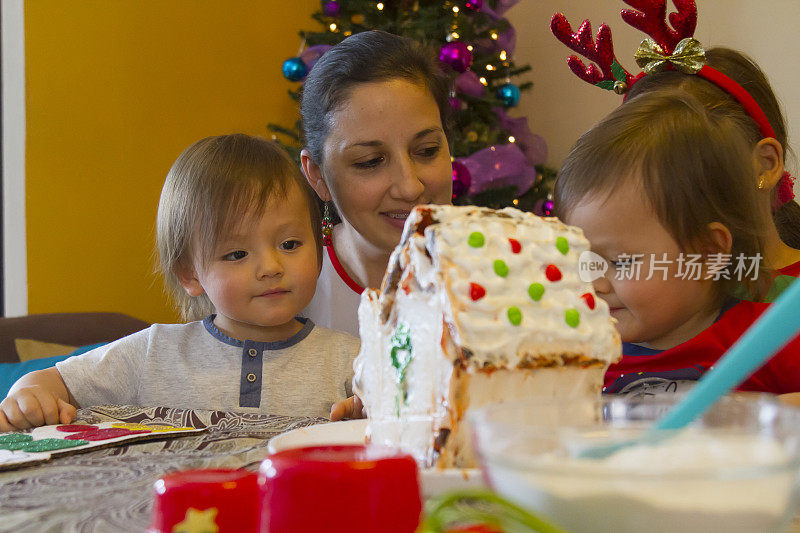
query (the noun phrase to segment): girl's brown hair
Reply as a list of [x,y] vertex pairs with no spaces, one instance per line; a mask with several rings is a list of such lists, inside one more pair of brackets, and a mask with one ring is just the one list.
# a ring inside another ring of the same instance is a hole
[[[763,138],[755,122],[738,102],[726,92],[712,83],[698,76],[689,76],[676,71],[666,71],[645,76],[631,87],[628,98],[634,98],[639,95],[669,87],[676,87],[693,95],[708,108],[725,114],[739,125],[752,147]],[[752,59],[735,50],[723,47],[716,47],[706,50],[706,59],[708,64],[734,80],[752,96],[764,112],[774,131],[776,140],[784,147],[784,157],[788,156],[787,129],[780,105],[764,73]],[[793,199],[779,207],[772,215],[781,238],[787,245],[800,249],[800,205]],[[779,187],[775,186],[773,195],[777,196]],[[778,198],[773,196],[773,206]]]
[[253,217],[260,218],[269,199],[274,197],[285,198],[292,186],[299,186],[306,199],[319,260],[321,265],[321,219],[315,196],[296,164],[276,142],[243,134],[234,134],[204,138],[189,146],[177,159],[166,177],[159,202],[156,231],[159,268],[165,279],[166,288],[177,304],[185,320],[201,319],[215,311],[206,294],[192,298],[184,291],[178,274],[184,269],[193,267],[194,260],[199,259],[201,264],[209,260],[219,240],[239,225],[252,222]]
[[[632,98],[583,135],[569,153],[556,180],[554,201],[557,216],[564,218],[585,199],[607,198],[619,187],[631,186],[632,177],[640,177],[642,190],[661,223],[684,251],[698,250],[709,241],[709,223],[723,223],[733,235],[731,258],[734,263],[739,254],[747,258],[763,255],[766,213],[762,213],[752,181],[754,171],[750,145],[739,124],[723,110],[708,108],[688,92],[677,89],[660,89],[644,97]],[[742,280],[751,294],[763,296],[770,277],[759,272],[756,280]],[[732,274],[730,280],[720,280],[717,303],[721,303],[734,289],[737,281]]]

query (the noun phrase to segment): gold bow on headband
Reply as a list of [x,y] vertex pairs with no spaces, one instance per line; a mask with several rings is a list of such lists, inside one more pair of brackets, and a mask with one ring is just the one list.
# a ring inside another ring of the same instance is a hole
[[696,74],[705,64],[705,52],[700,42],[693,38],[684,38],[676,46],[672,55],[666,55],[663,49],[652,39],[648,37],[643,40],[634,56],[637,63],[643,70],[647,74],[664,71],[670,63],[680,71],[687,74]]

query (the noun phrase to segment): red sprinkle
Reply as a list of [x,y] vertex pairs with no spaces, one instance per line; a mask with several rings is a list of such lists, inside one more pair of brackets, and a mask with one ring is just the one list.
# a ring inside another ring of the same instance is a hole
[[595,300],[594,296],[590,293],[586,293],[580,296],[582,297],[580,298],[584,299],[587,305],[590,310],[594,310],[595,308]]
[[470,283],[470,296],[473,301],[477,301],[486,295],[486,290],[480,285],[476,283]]
[[56,431],[66,432],[68,433],[81,432],[98,429],[98,427],[94,425],[82,424],[69,424],[67,425],[60,425],[56,427]]
[[516,254],[520,253],[521,249],[521,245],[520,242],[515,239],[511,238],[508,239],[508,240],[511,246],[512,251],[515,255]]
[[546,267],[545,273],[548,280],[552,282],[558,281],[562,279],[562,274],[558,267],[552,264],[551,264]]
[[65,437],[65,439],[72,440],[78,440],[97,441],[110,439],[129,435],[151,433],[149,430],[131,430],[123,428],[105,428],[76,433],[74,433]]

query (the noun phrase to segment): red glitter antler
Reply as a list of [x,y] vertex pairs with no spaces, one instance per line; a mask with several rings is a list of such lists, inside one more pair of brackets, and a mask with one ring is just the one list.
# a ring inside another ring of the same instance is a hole
[[634,8],[634,10],[626,9],[621,11],[621,16],[625,22],[648,35],[668,54],[672,54],[676,46],[682,39],[694,36],[697,20],[697,9],[694,0],[671,0],[678,12],[670,13],[668,18],[673,30],[667,25],[666,0],[622,0],[627,4]]
[[574,51],[582,55],[596,64],[585,65],[581,59],[573,55],[568,58],[568,64],[570,68],[578,77],[587,82],[611,90],[624,91],[624,89],[615,89],[615,84],[625,84],[625,88],[632,82],[633,76],[622,67],[616,59],[613,48],[613,43],[610,28],[604,24],[600,26],[597,33],[596,40],[593,40],[591,24],[588,20],[584,20],[577,33],[573,33],[570,25],[563,13],[558,13],[553,16],[550,24],[552,33],[564,44]]

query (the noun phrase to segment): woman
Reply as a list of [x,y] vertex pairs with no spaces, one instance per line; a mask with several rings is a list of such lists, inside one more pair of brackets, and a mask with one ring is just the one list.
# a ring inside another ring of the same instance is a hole
[[351,36],[330,50],[315,64],[304,84],[301,111],[306,146],[301,155],[302,168],[307,179],[325,205],[325,218],[341,221],[334,225],[325,253],[316,295],[303,314],[319,325],[358,335],[357,310],[363,288],[379,288],[392,251],[399,241],[406,218],[415,205],[429,203],[450,203],[452,195],[452,167],[445,127],[449,110],[449,84],[435,57],[415,41],[383,32],[371,31]]

